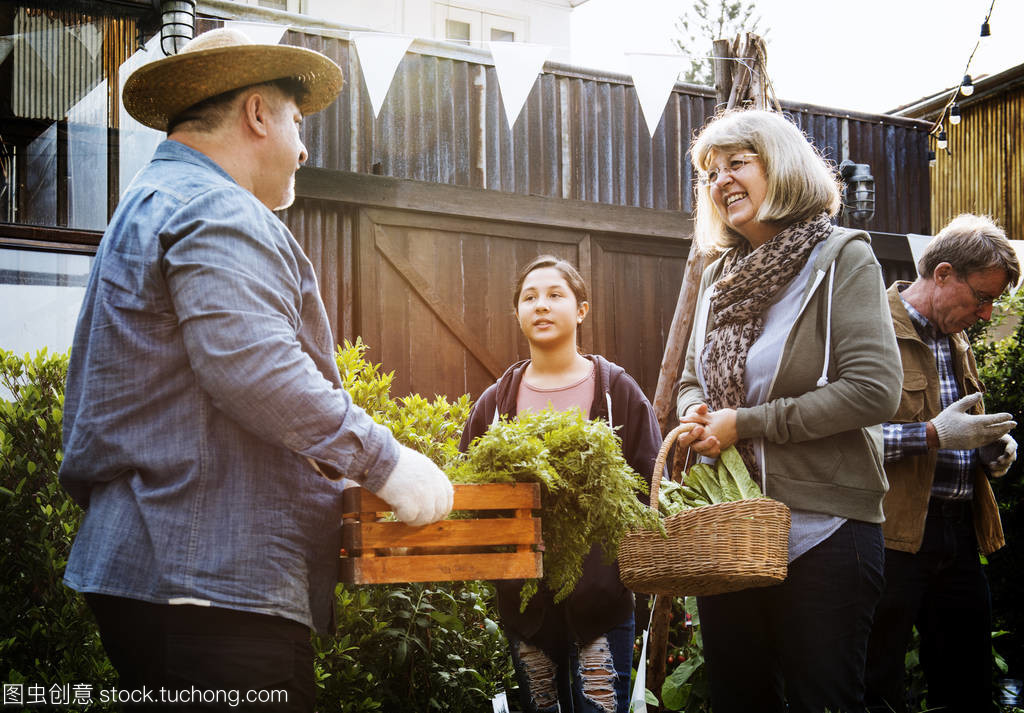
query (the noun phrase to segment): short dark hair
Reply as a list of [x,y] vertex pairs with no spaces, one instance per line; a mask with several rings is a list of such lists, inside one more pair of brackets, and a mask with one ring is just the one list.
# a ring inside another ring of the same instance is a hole
[[943,262],[949,263],[959,278],[963,278],[970,274],[991,269],[1005,270],[1011,286],[1015,286],[1020,276],[1020,267],[1015,252],[1004,231],[990,217],[964,213],[956,217],[929,242],[917,265],[919,276],[931,280],[936,267]]
[[242,87],[210,97],[188,108],[169,120],[166,134],[171,134],[183,124],[192,123],[199,131],[210,131],[216,128],[224,121],[228,108],[238,96],[253,89],[272,87],[299,105],[309,95],[309,89],[302,81],[295,77],[285,77],[259,84]]

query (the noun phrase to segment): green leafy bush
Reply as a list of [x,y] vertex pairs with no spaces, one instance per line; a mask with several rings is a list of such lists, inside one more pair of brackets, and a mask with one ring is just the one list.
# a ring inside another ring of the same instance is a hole
[[[338,586],[337,627],[333,638],[315,638],[319,711],[469,711],[489,709],[489,699],[501,689],[511,689],[514,675],[507,644],[496,623],[494,590],[487,582]],[[354,344],[346,341],[335,354],[343,382],[355,403],[366,410],[376,421],[388,427],[400,442],[429,456],[443,468],[461,458],[457,445],[473,402],[465,395],[451,402],[442,395],[428,400],[417,394],[394,399],[390,395],[393,373],[382,373],[381,367],[366,360],[367,346],[358,339]]]
[[69,355],[43,352],[23,357],[0,349],[0,547],[4,553],[0,561],[0,674],[5,682],[29,685],[92,684],[94,692],[113,683],[114,673],[101,645],[95,623],[82,598],[62,584],[62,575],[82,513],[56,481],[62,456],[61,439],[64,383]]
[[[1024,589],[1024,489],[1024,451],[1018,451],[1018,460],[1002,478],[991,480],[998,502],[1007,545],[988,557],[987,573],[992,594],[994,626],[1001,633],[996,645],[1001,656],[997,658],[996,677],[1024,678],[1024,611],[1018,605],[1020,594]],[[1018,422],[1024,424],[1024,322],[1024,290],[1020,290],[1014,297],[999,300],[999,316],[992,323],[979,325],[971,332],[973,347],[982,380],[986,387],[985,404],[988,411],[1004,411],[1012,413]],[[1019,424],[1010,434],[1024,447],[1024,431]],[[1005,319],[1019,319],[1016,326],[1008,331]],[[992,335],[998,328],[1006,335],[994,340]]]
[[315,638],[318,710],[350,712],[365,711],[484,711],[497,690],[511,688],[513,674],[506,642],[495,621],[493,589],[483,581],[437,584],[380,585],[357,587],[338,586],[338,629],[334,638]]
[[661,699],[665,709],[690,713],[706,713],[710,712],[710,684],[703,654],[703,647],[698,610],[695,596],[674,599],[670,619],[667,659],[669,673],[662,686]]
[[[56,476],[62,459],[61,423],[68,354],[23,357],[0,350],[0,536],[4,554],[0,562],[0,675],[4,682],[46,686],[81,683],[93,685],[93,711],[102,711],[96,691],[116,685],[116,675],[103,650],[94,621],[82,597],[60,581],[82,513],[60,486]],[[484,582],[337,588],[337,628],[334,637],[314,637],[318,711],[324,713],[358,711],[431,710],[471,711],[489,708],[488,700],[500,688],[511,688],[513,676],[507,645],[495,622],[493,589]],[[456,445],[471,405],[468,395],[449,403],[443,396],[430,401],[416,395],[393,400],[390,396],[391,375],[364,360],[365,345],[359,342],[339,348],[337,358],[345,383],[356,402],[393,431],[402,442],[424,452],[442,464],[458,454]]]

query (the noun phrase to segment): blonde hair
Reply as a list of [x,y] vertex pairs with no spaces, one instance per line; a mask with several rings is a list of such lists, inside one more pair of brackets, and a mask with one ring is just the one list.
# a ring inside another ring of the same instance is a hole
[[989,217],[965,213],[956,217],[929,242],[917,265],[919,275],[926,279],[932,279],[936,267],[943,262],[948,262],[961,280],[972,273],[998,268],[1006,272],[1010,286],[1015,286],[1020,276],[1020,267],[1015,252],[1004,231]]
[[[757,110],[728,110],[713,118],[694,138],[690,151],[693,167],[699,171],[707,171],[713,154],[756,153],[766,175],[767,193],[756,217],[761,222],[778,222],[787,225],[827,212],[830,217],[837,214],[841,206],[841,184],[834,167],[828,164],[799,128],[779,113]],[[698,248],[707,255],[741,244],[744,238],[726,224],[711,200],[710,187],[699,182],[695,188],[696,205],[694,213],[695,231]]]

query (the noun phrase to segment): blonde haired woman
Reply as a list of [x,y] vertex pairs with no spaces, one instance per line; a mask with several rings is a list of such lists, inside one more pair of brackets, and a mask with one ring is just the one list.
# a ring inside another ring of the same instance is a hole
[[874,607],[882,589],[882,499],[886,489],[880,449],[881,426],[897,409],[902,373],[879,267],[865,233],[833,226],[831,220],[841,205],[835,170],[823,161],[798,128],[780,114],[758,111],[727,112],[711,121],[693,142],[690,155],[702,178],[697,188],[696,237],[702,250],[722,255],[705,270],[678,400],[680,420],[699,424],[684,441],[700,455],[712,457],[734,443],[766,493],[792,508],[788,579],[776,586],[698,598],[714,712],[863,712],[865,653]]

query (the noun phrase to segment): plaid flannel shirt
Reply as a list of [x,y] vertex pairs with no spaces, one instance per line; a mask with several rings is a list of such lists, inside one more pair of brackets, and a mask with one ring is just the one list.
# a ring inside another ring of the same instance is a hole
[[[937,453],[936,470],[932,488],[932,497],[945,499],[968,500],[973,497],[973,483],[971,475],[975,466],[975,450],[938,449]],[[904,304],[922,340],[933,352],[939,376],[940,402],[943,410],[962,396],[956,381],[948,336],[940,333],[926,318],[904,299]],[[890,462],[927,452],[926,422],[912,423],[885,423],[883,427],[885,461]]]

